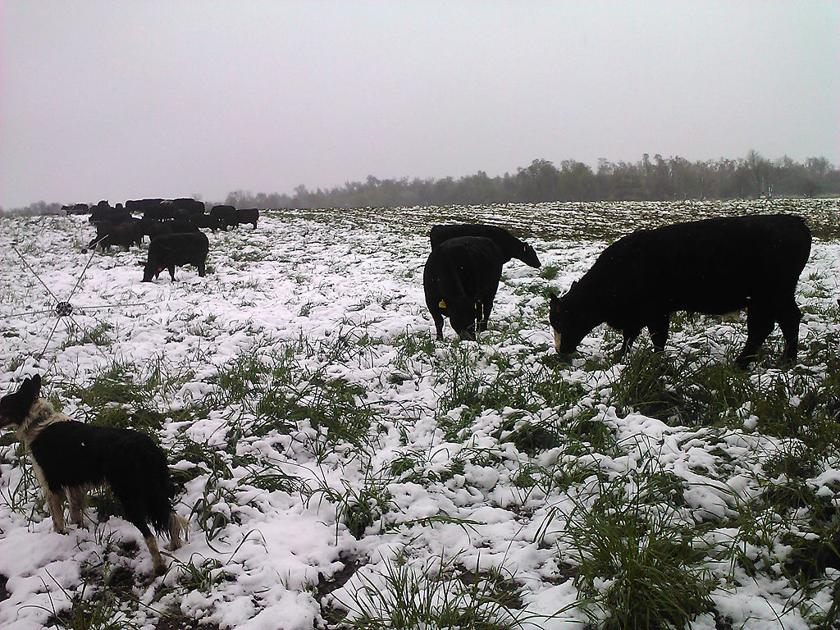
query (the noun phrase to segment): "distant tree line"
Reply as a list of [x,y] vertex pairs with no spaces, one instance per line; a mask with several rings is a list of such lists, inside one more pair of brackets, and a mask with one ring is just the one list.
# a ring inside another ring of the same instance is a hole
[[370,175],[364,182],[349,182],[334,188],[309,190],[305,185],[297,186],[292,194],[260,193],[239,190],[229,194],[225,203],[239,207],[277,208],[282,207],[342,207],[481,204],[513,202],[706,199],[746,198],[764,196],[785,196],[808,197],[824,195],[840,195],[840,172],[826,158],[808,158],[802,164],[786,156],[772,161],[751,150],[744,158],[691,162],[681,157],[643,156],[639,162],[611,162],[602,158],[595,169],[580,161],[564,160],[558,166],[546,159],[535,159],[529,166],[517,169],[516,173],[493,177],[482,171],[459,178],[425,179],[418,178],[380,179]]
[[0,217],[13,215],[20,216],[60,215],[65,214],[60,203],[48,203],[44,201],[38,201],[24,207],[14,208],[5,210],[0,207]]
[[[840,171],[824,157],[807,158],[802,164],[786,156],[776,160],[766,159],[753,150],[743,158],[691,162],[683,158],[645,155],[635,163],[600,159],[596,168],[575,160],[564,160],[558,166],[546,159],[536,159],[528,166],[500,176],[490,177],[484,171],[458,178],[424,179],[419,178],[381,179],[369,175],[364,182],[351,182],[332,188],[310,190],[304,185],[297,186],[292,194],[260,193],[238,190],[229,194],[225,203],[241,208],[409,206],[417,205],[480,204],[515,202],[654,200],[752,198],[761,196],[794,197],[840,196]],[[0,210],[0,215],[25,215],[64,214],[60,204],[39,201],[24,207]]]

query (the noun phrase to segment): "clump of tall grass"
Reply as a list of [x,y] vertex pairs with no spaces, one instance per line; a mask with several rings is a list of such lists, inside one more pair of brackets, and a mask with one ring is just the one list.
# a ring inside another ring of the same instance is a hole
[[335,599],[339,605],[349,611],[341,626],[361,630],[377,630],[388,627],[397,630],[413,630],[417,628],[461,628],[467,630],[512,630],[520,627],[517,611],[522,605],[519,593],[520,589],[508,572],[501,568],[494,568],[483,572],[478,569],[466,570],[458,566],[456,558],[447,559],[443,555],[420,562],[412,562],[402,553],[391,560],[384,561],[383,572],[374,576],[364,571],[356,573],[359,584],[346,601]]
[[632,352],[626,365],[612,385],[609,402],[615,404],[619,413],[624,414],[634,411],[666,421],[689,425],[742,427],[750,415],[754,417],[753,428],[764,434],[785,438],[796,438],[824,453],[840,447],[840,359],[824,357],[825,369],[815,375],[812,370],[770,370],[751,373],[740,369],[730,362],[719,363],[711,359],[699,359],[694,353],[675,357],[642,348]]
[[338,536],[339,526],[342,521],[354,537],[360,539],[364,536],[367,528],[379,522],[379,533],[385,532],[384,516],[396,506],[388,489],[390,478],[386,469],[376,474],[371,468],[371,461],[364,462],[364,476],[361,483],[355,484],[345,479],[340,480],[340,489],[330,484],[324,479],[320,479],[315,487],[305,499],[307,503],[313,499],[326,500],[336,507],[336,540]]
[[683,482],[662,469],[658,461],[649,458],[639,468],[608,479],[596,475],[588,492],[570,495],[571,509],[551,511],[542,526],[541,534],[546,532],[554,520],[560,520],[561,526],[556,535],[563,562],[571,566],[569,571],[580,594],[578,605],[600,628],[682,627],[699,614],[713,610],[710,593],[717,583],[710,571],[703,566],[704,552],[695,545],[693,523],[679,504],[683,490]]
[[67,336],[61,345],[61,349],[65,349],[74,346],[91,344],[102,347],[107,347],[112,345],[113,341],[107,334],[113,330],[113,326],[107,322],[98,322],[96,325],[88,329],[79,328],[75,323],[71,323],[68,327]]

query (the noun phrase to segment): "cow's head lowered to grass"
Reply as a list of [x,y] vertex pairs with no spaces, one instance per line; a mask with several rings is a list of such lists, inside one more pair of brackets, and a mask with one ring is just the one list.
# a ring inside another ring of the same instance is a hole
[[520,250],[514,257],[520,260],[527,265],[534,268],[541,268],[541,263],[535,250],[530,244],[521,242]]
[[571,291],[560,298],[551,293],[549,309],[549,321],[553,332],[555,348],[558,354],[565,355],[573,353],[581,341],[592,328],[580,317],[581,313],[579,309],[570,308],[570,296],[575,286],[573,283]]

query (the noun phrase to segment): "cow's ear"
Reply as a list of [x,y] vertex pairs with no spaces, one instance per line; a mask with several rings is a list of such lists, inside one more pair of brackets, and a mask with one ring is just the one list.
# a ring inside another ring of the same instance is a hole
[[577,281],[573,281],[570,287],[570,290],[576,286],[577,285]]

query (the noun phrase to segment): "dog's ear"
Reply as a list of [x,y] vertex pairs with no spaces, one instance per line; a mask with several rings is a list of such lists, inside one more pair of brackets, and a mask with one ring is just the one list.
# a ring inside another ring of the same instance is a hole
[[26,378],[15,393],[9,394],[0,398],[0,427],[12,425],[19,425],[24,419],[32,406],[37,399],[40,392],[41,381],[39,375],[32,378]]
[[41,376],[36,374],[33,378],[26,378],[20,387],[17,393],[21,405],[25,406],[27,410],[35,402],[39,396],[41,385]]
[[30,387],[33,393],[33,400],[38,398],[40,394],[41,384],[41,378],[39,374],[36,374],[33,378],[32,376]]

